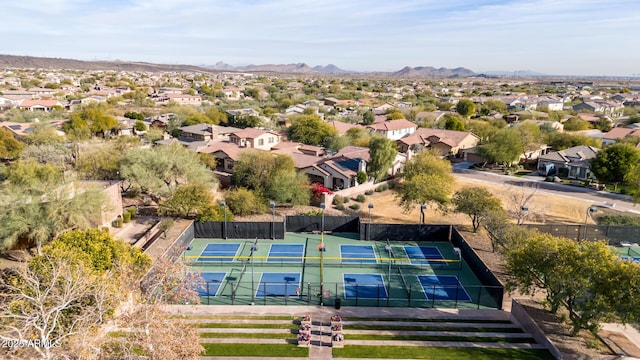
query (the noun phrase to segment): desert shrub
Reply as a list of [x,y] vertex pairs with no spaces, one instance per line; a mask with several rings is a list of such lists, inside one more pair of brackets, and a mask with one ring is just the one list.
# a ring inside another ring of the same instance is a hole
[[251,191],[245,188],[239,188],[226,194],[225,199],[227,205],[233,214],[240,216],[255,214],[260,214],[266,212],[267,206]]
[[342,211],[346,209],[345,208],[344,204],[337,204],[336,206],[336,210],[337,209]]
[[131,213],[127,211],[124,211],[122,215],[122,219],[123,223],[127,223],[130,222],[131,218]]
[[135,207],[131,207],[126,210],[129,214],[130,212],[131,219],[135,218],[137,214],[137,209]]
[[358,196],[357,194],[356,201],[360,202],[364,202],[366,200],[364,195],[363,194],[359,194]]
[[343,198],[343,203],[345,203],[345,204],[349,202],[350,200],[351,199],[347,196],[346,196],[344,197]]
[[372,189],[368,190],[365,192],[365,195],[369,195],[369,196],[374,194],[374,190]]
[[348,207],[353,210],[358,210],[360,209],[360,205],[356,203],[353,204]]
[[333,203],[334,205],[338,205],[343,204],[344,200],[344,198],[340,195],[335,195],[333,199]]
[[381,192],[385,191],[389,189],[389,185],[388,187],[387,183],[384,183],[375,188],[376,193],[377,192]]

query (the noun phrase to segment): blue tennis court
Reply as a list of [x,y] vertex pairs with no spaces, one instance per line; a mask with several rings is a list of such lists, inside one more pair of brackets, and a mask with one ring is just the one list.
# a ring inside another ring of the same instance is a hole
[[199,286],[197,290],[200,296],[216,296],[220,288],[220,286],[226,277],[227,273],[225,272],[204,272],[199,275],[207,282]]
[[459,281],[458,276],[448,275],[417,275],[419,281],[423,288],[425,295],[428,300],[465,301],[471,301],[471,298]]
[[374,248],[372,245],[347,245],[344,244],[340,245],[341,261],[343,263],[378,263]]
[[621,256],[622,259],[626,261],[631,261],[636,263],[640,263],[640,257],[639,257]]
[[299,289],[301,275],[299,272],[273,273],[264,272],[261,276],[256,293],[256,297],[283,296],[292,296],[296,295],[296,289]]
[[229,262],[233,261],[239,250],[241,244],[227,243],[218,243],[216,244],[208,244],[204,249],[196,261],[200,262]]
[[288,262],[301,263],[304,252],[304,244],[271,244],[267,260],[267,262]]
[[428,260],[441,260],[445,258],[437,247],[427,246],[404,246],[405,251],[412,264],[429,265],[438,265],[447,266],[446,262],[431,262]]
[[387,291],[384,284],[382,274],[364,274],[344,273],[343,276],[345,298],[375,299],[388,297]]

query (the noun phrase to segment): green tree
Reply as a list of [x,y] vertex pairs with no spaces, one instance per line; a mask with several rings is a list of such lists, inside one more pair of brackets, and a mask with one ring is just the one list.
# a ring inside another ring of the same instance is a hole
[[16,186],[22,189],[28,189],[33,195],[40,195],[44,193],[49,189],[61,186],[63,177],[60,167],[50,164],[43,164],[39,163],[34,160],[17,161],[6,169],[7,179],[12,186]]
[[370,160],[367,165],[367,170],[370,175],[377,180],[383,179],[387,174],[395,159],[398,152],[397,147],[395,142],[385,137],[379,136],[372,136],[369,145]]
[[475,105],[472,100],[466,99],[461,99],[456,105],[456,110],[460,115],[468,118],[475,114]]
[[444,128],[448,130],[463,131],[465,131],[465,125],[463,121],[456,116],[450,115],[449,116],[448,114],[444,116],[445,120]]
[[416,155],[406,163],[402,175],[401,173],[402,181],[397,189],[400,204],[407,211],[416,205],[431,203],[435,203],[442,208],[448,203],[451,195],[455,179],[452,175],[451,166],[449,162],[438,157],[438,155],[429,151],[422,151]]
[[369,111],[365,111],[362,115],[362,124],[364,125],[368,125],[373,124],[375,120],[375,116],[372,111],[368,110]]
[[145,193],[152,195],[158,199],[165,198],[173,193],[178,185],[190,183],[200,183],[211,184],[215,183],[213,174],[200,160],[197,154],[178,144],[155,146],[151,149],[137,148],[132,150],[125,156],[120,169],[121,177]]
[[239,115],[228,118],[228,126],[236,127],[244,129],[244,128],[253,127],[251,128],[260,127],[261,121],[259,117],[251,115]]
[[239,216],[242,216],[254,214],[258,214],[266,212],[267,208],[266,204],[263,203],[254,192],[245,188],[238,188],[225,194],[225,200],[227,205],[232,213]]
[[570,118],[564,122],[564,130],[569,131],[576,131],[587,130],[591,128],[591,127],[590,123],[581,119],[577,117],[572,117]]
[[204,114],[210,121],[209,123],[216,125],[222,123],[227,123],[228,119],[226,113],[215,107],[209,107],[205,109]]
[[158,214],[179,217],[193,217],[206,212],[214,205],[213,197],[210,190],[205,184],[192,183],[178,186],[174,193],[167,199],[161,202],[158,209]]
[[25,144],[15,139],[12,133],[8,130],[4,128],[0,128],[0,158],[5,159],[13,159],[17,158],[20,154],[25,145]]
[[640,152],[630,144],[622,143],[611,145],[598,152],[594,158],[590,162],[590,170],[596,177],[600,181],[613,184],[615,192],[619,183],[628,177],[635,165],[637,165],[640,159]]
[[53,145],[61,143],[64,141],[64,137],[58,134],[58,133],[51,124],[44,122],[36,123],[31,126],[32,131],[27,135],[27,142],[31,145]]
[[363,128],[358,127],[352,128],[347,131],[344,136],[348,138],[351,145],[363,147],[368,147],[371,139],[371,133],[367,130]]
[[503,129],[496,131],[492,138],[489,139],[479,146],[479,153],[487,162],[508,165],[519,159],[520,156],[524,147],[524,143],[517,130],[509,129]]
[[468,188],[465,188],[454,193],[452,200],[454,211],[468,215],[472,219],[473,232],[475,233],[482,224],[485,215],[489,212],[499,211],[502,207],[501,201],[493,195],[493,194],[483,187],[472,187]]
[[331,139],[338,136],[337,130],[327,123],[323,122],[321,118],[315,115],[295,115],[290,117],[291,121],[291,125],[287,130],[288,139],[291,141],[295,141],[310,145],[322,145],[330,143]]
[[527,159],[529,158],[528,153],[532,152],[539,149],[543,145],[544,141],[544,137],[540,128],[537,124],[531,123],[525,123],[521,124],[515,128],[519,134],[522,141],[522,146],[521,153],[524,158]]
[[292,158],[286,155],[274,155],[268,152],[260,151],[247,151],[242,153],[234,166],[234,172],[232,176],[232,183],[236,186],[245,188],[254,191],[264,204],[269,199],[281,203],[287,203],[301,205],[309,203],[308,179],[304,175],[296,173],[295,165]]
[[567,133],[553,132],[546,134],[546,141],[547,145],[551,146],[554,150],[558,151],[577,146],[583,145],[587,146],[591,146],[599,148],[601,144],[599,139],[573,134]]
[[138,132],[142,132],[147,130],[147,127],[143,120],[136,120],[134,127],[134,130]]
[[403,113],[398,110],[394,110],[390,112],[389,112],[386,114],[387,120],[393,120],[404,119],[405,117]]
[[117,120],[112,116],[107,113],[107,106],[100,104],[96,105],[91,105],[83,107],[71,114],[70,121],[64,124],[64,129],[74,137],[81,139],[86,139],[92,134],[100,134],[104,136],[110,130],[117,128],[118,124]]

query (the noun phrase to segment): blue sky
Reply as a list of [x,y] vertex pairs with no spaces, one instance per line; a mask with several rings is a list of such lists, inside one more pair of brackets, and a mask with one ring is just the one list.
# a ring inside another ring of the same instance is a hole
[[235,65],[279,63],[306,63],[312,66],[332,63],[343,69],[366,71],[394,71],[406,66],[465,67],[477,72],[499,70],[506,71],[529,70],[550,74],[631,76],[640,74],[640,0],[285,0],[20,0],[3,2],[0,12],[1,54],[72,58],[84,60],[125,60],[175,64],[213,64],[219,61]]

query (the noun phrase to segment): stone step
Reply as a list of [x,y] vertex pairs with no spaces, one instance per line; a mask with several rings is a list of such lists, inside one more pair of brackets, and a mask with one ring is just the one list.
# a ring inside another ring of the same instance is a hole
[[382,328],[385,326],[396,326],[419,327],[434,327],[443,328],[447,327],[456,328],[521,328],[517,325],[512,323],[485,323],[463,322],[432,322],[424,321],[418,322],[388,321],[363,321],[359,320],[355,321],[343,320],[343,326],[348,327],[351,325],[357,325],[378,326]]
[[291,320],[272,320],[250,319],[223,319],[191,318],[186,319],[182,319],[182,323],[191,323],[195,324],[210,323],[216,323],[239,324],[290,324],[295,325],[297,321]]
[[296,334],[298,329],[266,329],[244,328],[198,328],[199,333],[256,333],[258,329],[260,333],[283,334],[291,334],[293,330]]

